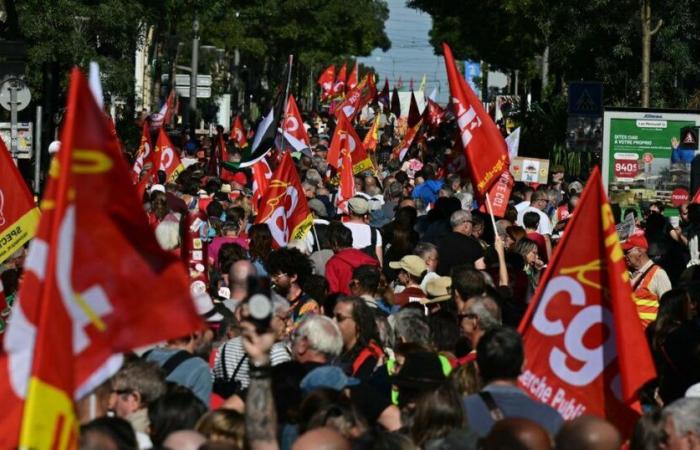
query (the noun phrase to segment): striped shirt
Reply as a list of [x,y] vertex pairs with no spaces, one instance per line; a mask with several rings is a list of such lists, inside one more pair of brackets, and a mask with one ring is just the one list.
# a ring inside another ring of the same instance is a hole
[[[224,379],[223,363],[226,363],[226,372],[229,378],[233,377],[236,368],[245,355],[242,338],[239,336],[228,341],[220,348],[215,360],[214,367],[214,379]],[[291,356],[286,346],[283,342],[277,342],[272,346],[270,354],[271,360],[271,365],[274,366],[291,360]],[[247,388],[250,382],[249,373],[249,364],[244,360],[234,378],[240,382],[243,389]],[[225,346],[225,362],[222,362],[222,355],[224,351]]]

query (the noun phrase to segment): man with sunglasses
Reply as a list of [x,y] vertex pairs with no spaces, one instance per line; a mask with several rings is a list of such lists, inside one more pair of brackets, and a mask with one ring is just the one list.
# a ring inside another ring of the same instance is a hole
[[634,298],[642,325],[646,328],[648,324],[656,319],[659,306],[659,300],[663,294],[673,288],[666,272],[649,258],[647,252],[649,247],[646,238],[642,235],[633,235],[622,243],[626,263],[631,273],[630,279]]

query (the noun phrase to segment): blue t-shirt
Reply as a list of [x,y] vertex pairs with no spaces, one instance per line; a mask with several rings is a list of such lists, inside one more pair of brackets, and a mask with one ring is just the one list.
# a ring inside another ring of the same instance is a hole
[[[205,405],[209,405],[212,389],[212,376],[208,363],[201,358],[197,357],[193,357],[184,361],[174,369],[165,380],[181,385],[190,389]],[[175,349],[159,348],[154,348],[146,358],[147,361],[155,362],[162,367],[170,357],[180,350]]]
[[[549,432],[551,436],[555,436],[564,422],[562,416],[550,406],[532,399],[523,391],[516,386],[488,385],[483,390],[491,394],[496,404],[506,418],[522,418],[532,420]],[[494,425],[494,421],[487,406],[477,393],[464,398],[463,404],[470,428],[481,437],[486,436]]]

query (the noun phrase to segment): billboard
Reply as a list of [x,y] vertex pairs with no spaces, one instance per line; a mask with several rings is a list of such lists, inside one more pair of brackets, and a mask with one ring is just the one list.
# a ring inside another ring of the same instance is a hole
[[603,143],[602,160],[603,180],[611,202],[619,204],[623,207],[661,201],[670,207],[677,206],[687,200],[690,181],[690,163],[695,154],[695,150],[683,148],[681,141],[681,129],[688,126],[693,127],[700,125],[700,113],[691,111],[658,110],[610,108],[604,111],[603,120]]

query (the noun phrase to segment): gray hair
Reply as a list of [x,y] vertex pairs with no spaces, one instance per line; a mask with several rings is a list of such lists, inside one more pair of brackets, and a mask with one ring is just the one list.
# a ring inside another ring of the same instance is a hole
[[416,244],[414,251],[415,254],[423,259],[424,259],[429,255],[435,253],[436,255],[438,251],[437,246],[431,243],[427,242],[420,242]]
[[501,327],[502,323],[500,307],[494,299],[486,295],[481,295],[469,299],[471,303],[470,312],[476,315],[479,321],[479,325],[482,330],[487,331]]
[[402,342],[419,344],[427,346],[431,345],[431,332],[430,327],[422,311],[411,308],[405,308],[394,314],[394,338],[395,344]]
[[462,224],[471,221],[472,217],[469,211],[462,210],[458,210],[453,213],[450,218],[450,224],[453,229]]
[[673,423],[677,435],[682,436],[691,433],[700,436],[700,398],[680,398],[664,408],[662,415],[663,421],[670,417],[673,419]]
[[142,405],[147,406],[165,393],[166,389],[165,378],[161,368],[155,363],[147,361],[144,359],[135,359],[123,365],[119,371],[112,377],[111,382],[112,389],[116,391],[129,390],[139,393]]
[[331,319],[322,315],[312,315],[304,319],[299,326],[295,334],[295,339],[305,337],[308,341],[310,348],[325,355],[330,358],[339,356],[343,347],[343,341],[342,336],[337,324]]

